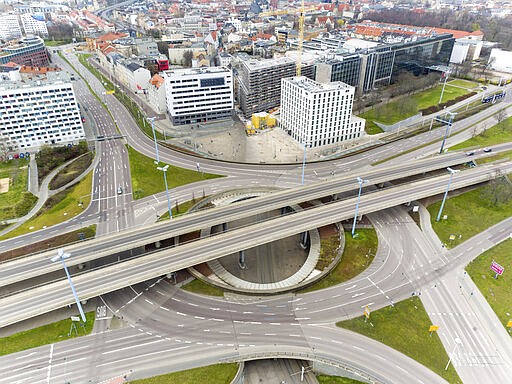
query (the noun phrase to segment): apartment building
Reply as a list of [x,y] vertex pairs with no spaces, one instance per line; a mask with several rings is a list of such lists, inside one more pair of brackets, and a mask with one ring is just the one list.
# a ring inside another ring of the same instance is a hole
[[[236,97],[240,107],[245,117],[248,118],[254,113],[266,111],[280,105],[281,99],[281,79],[294,76],[296,75],[296,62],[293,58],[287,57],[280,57],[271,59],[259,60],[253,59],[243,60],[236,65]],[[304,76],[314,79],[314,66],[310,64],[303,64],[301,71]]]
[[14,62],[20,65],[37,66],[46,67],[49,63],[49,56],[43,40],[42,38],[35,36],[31,36],[15,41],[11,41],[2,47],[0,47],[0,65],[6,64],[10,62]]
[[233,76],[231,70],[226,67],[204,67],[200,68],[195,68],[179,69],[163,72],[163,77],[165,81],[165,85],[167,105],[167,110],[172,120],[172,124],[192,124],[206,121],[231,117],[233,112],[234,103],[233,92]]
[[20,15],[21,24],[26,35],[30,34],[42,36],[48,36],[48,31],[44,14],[33,14],[25,13]]
[[352,110],[355,88],[344,83],[340,82],[325,84],[317,82],[306,77],[301,76],[282,79],[282,89],[280,114],[281,120],[281,128],[287,132],[294,139],[300,143],[309,147],[318,147],[359,138],[364,132],[365,120],[352,115]]
[[28,75],[18,75],[12,71],[8,73],[0,73],[0,137],[6,138],[8,144],[21,150],[40,147],[44,145],[76,143],[85,137],[78,105],[73,88],[68,76],[63,72],[47,72],[44,76]]
[[14,14],[0,14],[0,39],[3,40],[17,39],[22,37],[22,31],[18,19],[18,15]]

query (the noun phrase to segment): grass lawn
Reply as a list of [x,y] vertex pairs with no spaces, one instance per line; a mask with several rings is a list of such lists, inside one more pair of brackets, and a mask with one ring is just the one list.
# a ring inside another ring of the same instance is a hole
[[59,172],[55,176],[51,181],[49,185],[49,189],[53,190],[57,189],[65,185],[73,180],[83,173],[90,165],[93,159],[93,152],[89,152],[74,160],[73,162],[64,168]]
[[68,40],[44,40],[44,45],[48,47],[52,47],[69,44],[73,41],[70,39],[66,39]]
[[[133,199],[137,199],[157,193],[165,191],[163,172],[156,169],[153,159],[139,153],[128,145],[128,151],[130,163],[130,168],[132,183]],[[167,174],[167,180],[169,189],[199,181],[221,177],[220,175],[205,173],[203,174],[194,170],[190,170],[170,165]],[[176,201],[171,195],[171,201],[174,207]]]
[[[403,99],[390,102],[365,112],[359,116],[367,120],[365,129],[367,133],[372,134],[383,132],[380,128],[373,123],[374,120],[386,125],[390,125],[414,115],[420,110],[438,104],[442,88],[442,84],[431,89],[420,92],[412,95],[406,98],[412,100],[411,105],[417,106],[414,110],[408,108],[404,110],[403,105]],[[447,84],[443,96],[442,103],[454,99],[459,96],[469,93],[468,90],[456,87],[452,87]]]
[[385,344],[401,352],[417,361],[447,380],[451,384],[462,382],[451,364],[446,372],[445,366],[449,358],[438,336],[434,331],[431,337],[428,331],[431,322],[419,298],[413,297],[397,303],[394,308],[390,306],[372,312],[368,321],[364,322],[364,316],[336,323],[337,326],[359,333]]
[[364,382],[344,377],[336,376],[321,375],[317,375],[316,377],[319,383],[322,384],[363,384]]
[[[504,326],[505,327],[508,321],[512,320],[512,261],[510,257],[512,253],[512,239],[508,239],[485,252],[468,264],[466,270],[480,290]],[[495,261],[505,268],[504,274],[496,279],[494,279],[494,274],[490,269],[491,261]]]
[[[71,320],[69,318],[63,320],[9,336],[0,339],[0,355],[5,355],[61,341],[71,338],[76,337],[76,333],[74,333],[70,336],[68,336],[71,324]],[[92,330],[95,318],[95,311],[86,313],[86,317],[85,334],[89,334]],[[84,336],[84,329],[77,326],[78,336]]]
[[[308,292],[336,285],[348,280],[356,276],[365,270],[372,263],[378,245],[378,241],[376,233],[372,227],[367,229],[357,229],[358,236],[354,239],[348,231],[345,236],[345,245],[343,254],[341,260],[331,272],[321,280],[299,292]],[[326,257],[330,260],[336,253],[336,248],[339,244],[338,235],[334,235],[327,239],[322,239],[321,250],[321,258]]]
[[[189,209],[199,201],[203,199],[200,195],[198,198],[194,200],[190,200],[183,203],[178,204],[178,206],[175,205],[171,207],[173,218],[180,216],[188,212]],[[159,217],[158,221],[168,220],[169,218],[169,214],[167,210],[166,212]]]
[[128,381],[132,384],[168,384],[172,383],[187,384],[205,383],[212,384],[230,384],[238,370],[238,363],[229,363],[227,364],[217,364],[183,371],[171,373],[140,380]]
[[215,286],[206,283],[198,279],[194,279],[194,280],[186,284],[181,287],[183,290],[195,293],[213,296],[223,296],[224,292],[223,290]]
[[[430,213],[433,228],[441,241],[449,248],[454,247],[460,243],[512,215],[512,199],[506,203],[495,206],[490,203],[487,198],[483,196],[482,190],[489,187],[485,186],[448,199],[446,200],[442,215],[448,215],[447,220],[435,221],[440,207],[440,201],[431,205],[427,208]],[[449,240],[450,235],[455,235],[455,240]],[[458,235],[462,235],[461,239]]]
[[[459,150],[465,148],[477,146],[481,147],[485,147],[512,141],[512,129],[503,129],[497,125],[495,125],[484,132],[470,139],[456,145],[450,147],[450,150]],[[510,117],[504,121],[503,124],[508,127],[512,126],[512,117]]]
[[456,80],[451,80],[447,82],[447,85],[451,85],[468,88],[468,89],[472,89],[478,87],[479,85],[478,83],[467,80],[461,79],[454,79]]
[[9,191],[0,194],[0,221],[20,217],[28,213],[37,201],[37,197],[27,191],[28,181],[28,161],[23,159],[15,159],[5,162],[0,162],[0,179],[9,179]]
[[94,238],[96,231],[96,225],[93,225],[73,231],[38,242],[33,243],[29,245],[0,253],[0,262],[13,258],[25,255],[39,252],[76,242],[80,240],[81,233],[83,233],[85,239]]
[[[92,171],[84,179],[74,186],[59,193],[51,197],[40,210],[37,215],[12,231],[1,237],[0,240],[10,238],[41,229],[46,226],[47,227],[66,221],[82,212],[84,208],[88,206],[91,198],[90,194],[92,189]],[[83,202],[82,206],[77,205],[79,201]]]

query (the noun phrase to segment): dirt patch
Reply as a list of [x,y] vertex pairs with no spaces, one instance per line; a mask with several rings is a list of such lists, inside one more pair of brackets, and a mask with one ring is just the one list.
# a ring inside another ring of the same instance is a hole
[[338,233],[337,227],[334,225],[330,225],[326,226],[318,228],[319,233],[321,238],[324,238],[329,237],[335,235],[339,234]]
[[9,191],[9,178],[0,178],[0,193],[5,193]]

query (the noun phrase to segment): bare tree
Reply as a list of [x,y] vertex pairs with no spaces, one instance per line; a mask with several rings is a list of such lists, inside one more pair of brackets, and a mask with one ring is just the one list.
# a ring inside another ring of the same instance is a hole
[[495,121],[496,119],[497,125],[500,129],[501,127],[502,132],[504,132],[507,125],[506,122],[508,115],[507,117],[507,113],[505,109],[501,109],[494,115]]
[[490,204],[495,207],[508,202],[512,197],[512,184],[509,179],[507,175],[498,170],[495,177],[490,181],[486,187],[482,189],[481,195],[483,199],[487,200]]

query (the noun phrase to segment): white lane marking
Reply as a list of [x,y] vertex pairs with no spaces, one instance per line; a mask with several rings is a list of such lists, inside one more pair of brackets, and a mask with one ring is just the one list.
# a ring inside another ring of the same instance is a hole
[[53,352],[54,348],[54,344],[51,344],[50,346],[50,350],[48,366],[47,377],[47,383],[49,384],[50,382],[51,371],[52,365]]
[[160,306],[160,309],[167,311],[171,311],[169,309],[162,306]]

